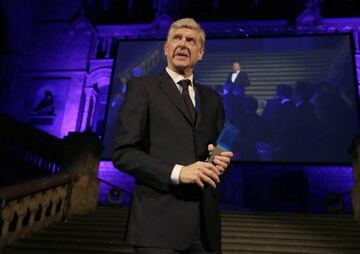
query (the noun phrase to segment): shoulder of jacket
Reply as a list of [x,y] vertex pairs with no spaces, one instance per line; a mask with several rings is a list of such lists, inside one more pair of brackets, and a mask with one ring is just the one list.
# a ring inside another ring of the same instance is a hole
[[217,92],[205,86],[203,86],[197,83],[196,85],[200,92],[203,93],[208,96],[212,97],[216,97],[220,99],[221,99],[221,95]]
[[160,80],[159,77],[154,75],[145,75],[147,76],[133,77],[130,79],[129,80],[127,84],[131,86],[136,86],[145,87],[150,86],[156,84],[161,81]]

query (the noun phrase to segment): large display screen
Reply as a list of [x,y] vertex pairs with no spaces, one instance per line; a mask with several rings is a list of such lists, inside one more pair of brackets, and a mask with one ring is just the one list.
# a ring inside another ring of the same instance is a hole
[[[351,158],[348,149],[354,136],[359,135],[359,116],[358,91],[351,34],[329,34],[327,35],[317,35],[228,39],[206,39],[204,59],[195,66],[194,77],[196,82],[219,93],[223,98],[226,120],[238,126],[240,132],[233,144],[234,160],[248,162],[300,163],[317,164],[351,164]],[[116,118],[124,96],[127,81],[133,76],[155,74],[164,71],[166,62],[163,52],[164,42],[159,40],[127,40],[118,42],[117,57],[115,64],[109,98],[104,137],[103,159],[110,160],[116,125]],[[232,73],[240,68],[237,74]]]

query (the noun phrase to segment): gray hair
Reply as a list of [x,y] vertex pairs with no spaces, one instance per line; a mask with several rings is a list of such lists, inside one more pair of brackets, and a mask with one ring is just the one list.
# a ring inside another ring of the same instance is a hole
[[182,28],[186,28],[194,30],[200,33],[200,40],[201,46],[203,49],[205,42],[205,32],[195,20],[191,18],[184,18],[176,21],[171,25],[168,31],[167,38],[168,41],[171,34],[172,34],[175,29]]

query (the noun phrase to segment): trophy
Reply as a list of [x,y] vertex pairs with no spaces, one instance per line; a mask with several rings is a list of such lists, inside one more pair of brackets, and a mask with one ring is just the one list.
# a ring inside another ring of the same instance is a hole
[[215,156],[220,154],[221,152],[233,150],[231,148],[236,139],[240,132],[240,131],[239,127],[229,122],[227,122],[224,127],[217,140],[217,144],[214,150],[211,152],[206,160],[206,162],[212,163]]

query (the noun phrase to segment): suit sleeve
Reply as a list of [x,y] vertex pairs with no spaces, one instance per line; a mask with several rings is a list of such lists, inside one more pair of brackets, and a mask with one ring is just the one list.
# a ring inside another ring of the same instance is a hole
[[168,191],[170,187],[170,180],[171,170],[175,164],[152,156],[147,152],[149,144],[146,133],[149,129],[149,125],[148,104],[148,99],[146,93],[144,81],[143,79],[131,79],[128,83],[124,102],[119,112],[117,120],[117,126],[112,156],[112,160],[115,167],[135,177],[136,181],[139,181],[148,186],[154,189],[162,191]]
[[250,83],[249,78],[247,73],[244,73],[244,85],[243,83],[244,87],[246,87],[250,86]]

